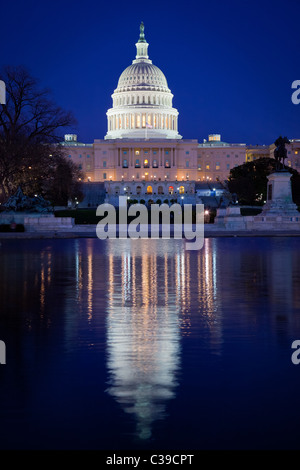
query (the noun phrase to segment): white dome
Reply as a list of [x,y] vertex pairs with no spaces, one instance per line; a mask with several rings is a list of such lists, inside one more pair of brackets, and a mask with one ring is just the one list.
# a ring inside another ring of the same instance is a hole
[[158,67],[150,63],[146,62],[139,62],[131,65],[126,68],[121,75],[118,82],[117,91],[129,91],[134,89],[149,88],[155,91],[161,91],[170,92],[165,75],[163,73]]
[[172,105],[173,95],[168,87],[168,83],[164,74],[157,66],[153,65],[148,55],[148,44],[145,39],[144,34],[144,26],[142,22],[140,29],[140,37],[136,44],[137,50],[137,54],[131,65],[126,68],[120,76],[117,87],[112,95],[113,105],[107,112],[108,124],[108,131],[104,139],[119,139],[142,138],[155,139],[159,138],[166,139],[179,139],[177,118],[179,113]]

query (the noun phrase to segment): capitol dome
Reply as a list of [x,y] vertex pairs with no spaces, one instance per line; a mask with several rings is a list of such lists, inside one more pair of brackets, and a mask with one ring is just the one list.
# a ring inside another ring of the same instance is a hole
[[165,76],[161,70],[153,64],[145,62],[140,62],[131,65],[124,70],[119,79],[117,90],[120,91],[123,89],[123,91],[127,91],[130,86],[131,89],[137,86],[140,87],[144,86],[149,87],[153,87],[159,91],[165,91],[170,93]]
[[112,95],[113,107],[107,111],[108,125],[108,129],[105,139],[141,138],[154,139],[182,139],[178,132],[178,111],[172,107],[172,103],[173,95],[168,87],[167,81],[165,76],[159,68],[153,64],[148,55],[148,44],[145,39],[144,32],[144,26],[141,22],[140,29],[140,36],[138,42],[136,43],[137,51],[136,59],[122,73],[119,79],[117,87]]

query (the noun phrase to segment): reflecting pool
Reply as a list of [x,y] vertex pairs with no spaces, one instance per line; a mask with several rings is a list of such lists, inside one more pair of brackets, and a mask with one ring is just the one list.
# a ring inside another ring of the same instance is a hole
[[2,429],[0,443],[2,449],[220,449],[299,448],[299,406],[300,366],[292,363],[292,342],[300,337],[300,238],[207,238],[200,251],[186,251],[184,240],[101,240],[96,239],[58,240],[2,240],[0,247],[0,338],[6,345],[6,365],[0,365],[0,420]]

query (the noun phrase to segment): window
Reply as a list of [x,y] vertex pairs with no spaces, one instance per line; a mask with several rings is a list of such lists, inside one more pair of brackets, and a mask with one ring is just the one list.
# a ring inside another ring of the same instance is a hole
[[220,168],[220,163],[218,162],[216,162],[216,170],[219,170]]
[[107,178],[107,174],[105,173],[103,173],[103,179],[105,180]]
[[184,194],[185,191],[184,186],[180,186],[179,189],[179,194]]
[[168,168],[170,167],[170,163],[169,160],[166,160],[165,163],[165,167]]
[[149,168],[149,162],[146,158],[144,161],[144,168]]
[[210,165],[208,164],[206,164],[206,170],[209,170],[210,169]]
[[90,164],[87,164],[87,170],[90,170],[91,166]]
[[186,155],[189,155],[189,151],[186,151]]
[[153,154],[156,155],[157,153],[156,149],[155,151],[154,149]]
[[82,154],[79,154],[79,158],[82,158]]
[[107,151],[103,151],[103,155],[107,154]]
[[135,155],[140,155],[140,150],[136,149],[138,150],[135,150]]
[[90,155],[88,153],[87,158],[90,158]]
[[106,168],[106,161],[103,161],[103,168]]
[[140,160],[138,159],[136,159],[135,163],[135,167],[138,168],[140,168]]
[[168,149],[167,151],[166,149],[165,154],[168,155],[169,153]]
[[198,171],[201,171],[201,166],[202,165],[198,164]]
[[71,155],[68,155],[69,158],[71,158]]
[[138,195],[141,194],[141,188],[142,190],[141,186],[137,186],[136,190],[136,194]]
[[79,169],[82,170],[82,164],[79,164]]
[[126,149],[125,151],[124,149],[123,154],[126,155],[127,153]]
[[153,161],[153,168],[157,168],[158,166],[157,161],[155,158]]
[[152,194],[152,188],[153,187],[149,186],[147,188],[147,194]]
[[164,194],[163,187],[162,186],[158,186],[158,194],[161,194],[159,195]]
[[186,163],[186,168],[189,168],[189,160],[187,160]]
[[128,163],[127,159],[123,159],[123,168],[128,168]]
[[173,186],[169,186],[169,193],[171,196],[174,192],[174,187]]
[[230,164],[226,164],[226,169],[229,170],[230,168]]
[[230,156],[231,155],[227,154],[227,158],[230,158]]

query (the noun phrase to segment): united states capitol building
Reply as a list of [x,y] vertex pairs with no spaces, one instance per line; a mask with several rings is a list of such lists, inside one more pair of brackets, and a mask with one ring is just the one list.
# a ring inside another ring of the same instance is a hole
[[[132,63],[122,72],[112,96],[112,107],[107,112],[107,132],[104,139],[95,139],[93,143],[80,143],[75,134],[67,134],[63,143],[67,156],[83,170],[85,186],[96,193],[100,182],[105,189],[106,200],[113,203],[121,195],[127,195],[128,199],[149,202],[195,202],[197,196],[217,195],[218,191],[222,193],[223,182],[227,180],[231,168],[259,158],[272,156],[274,145],[247,145],[243,143],[228,143],[221,141],[221,134],[212,134],[200,144],[197,139],[185,139],[179,134],[178,118],[179,112],[173,105],[173,96],[163,72],[153,64],[148,54],[148,44],[145,38],[143,22],[141,23],[139,39],[136,45],[136,56]],[[300,139],[293,139],[288,147],[288,165],[296,169],[300,169]]]

